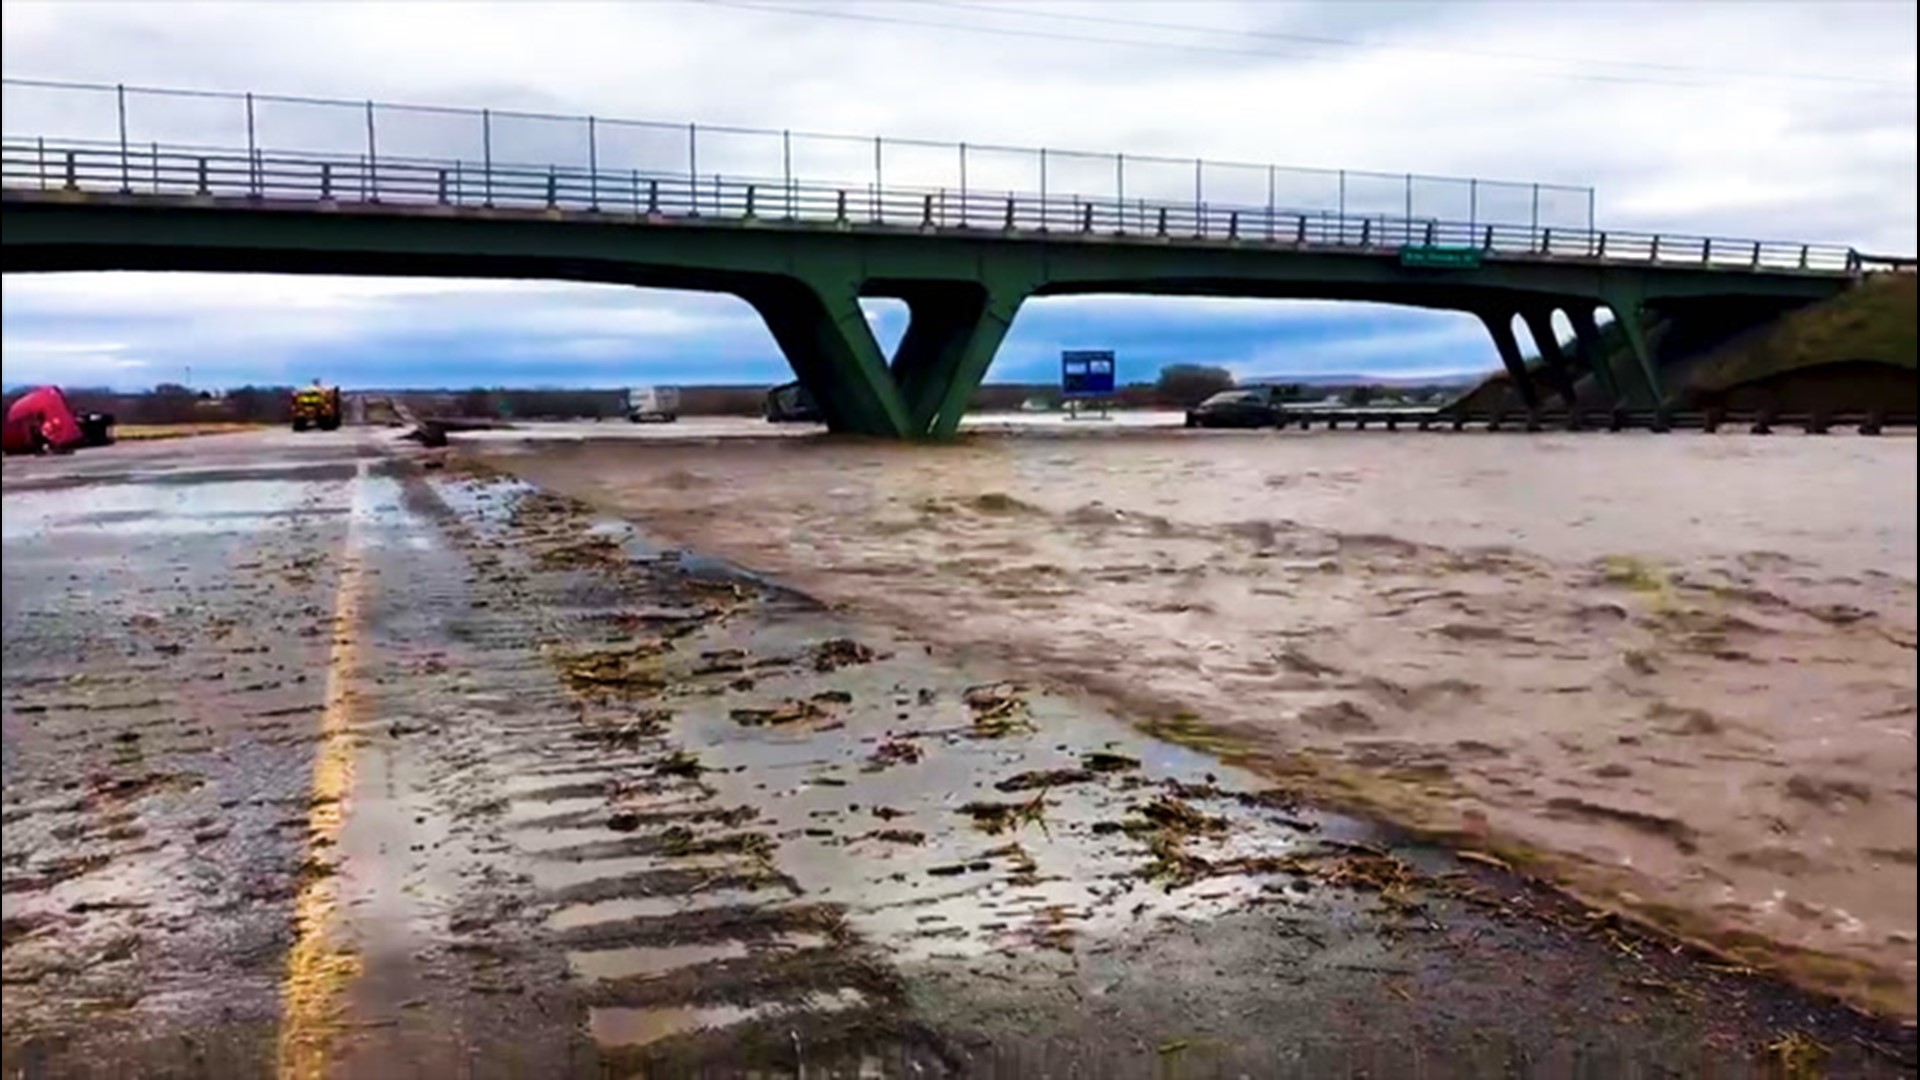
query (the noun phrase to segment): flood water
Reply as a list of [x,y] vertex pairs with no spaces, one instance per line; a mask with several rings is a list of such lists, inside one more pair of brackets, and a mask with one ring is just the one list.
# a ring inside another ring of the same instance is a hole
[[1192,433],[1091,425],[975,436],[950,447],[912,447],[818,438],[678,438],[529,442],[490,438],[474,447],[530,480],[628,515],[650,536],[727,558],[946,648],[1116,701],[1140,719],[1189,715],[1271,754],[1322,795],[1528,860],[1581,891],[1727,945],[1749,934],[1842,959],[1788,963],[1911,1016],[1915,977],[1915,688],[1916,454],[1912,437],[1331,432]]

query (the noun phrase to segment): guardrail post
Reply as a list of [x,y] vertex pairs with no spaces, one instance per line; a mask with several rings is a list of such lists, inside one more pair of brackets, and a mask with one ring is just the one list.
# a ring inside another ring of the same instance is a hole
[[782,139],[783,171],[783,182],[788,220],[796,219],[797,213],[795,202],[796,196],[792,168],[790,130],[782,129]]
[[933,229],[934,221],[934,196],[929,193],[923,197],[923,210],[922,229]]
[[210,194],[208,183],[208,165],[206,157],[199,157],[197,161],[197,188],[196,193],[201,196],[206,196]]
[[546,191],[546,204],[548,209],[557,209],[557,174],[555,166],[550,165]]
[[[65,189],[71,191],[78,190],[76,152],[68,149],[65,153]],[[1804,252],[1803,254],[1803,267],[1804,265]]]
[[437,199],[439,204],[444,205],[448,204],[448,172],[444,167],[438,170]]
[[1429,221],[1425,227],[1423,243],[1427,246],[1432,246],[1434,242],[1435,230],[1435,222]]
[[968,222],[968,189],[967,166],[967,145],[963,142],[958,144],[959,172],[960,226],[965,227]]
[[836,222],[844,225],[847,221],[846,209],[847,199],[846,193],[843,189],[837,192],[836,215]]
[[648,183],[648,197],[646,213],[650,216],[656,216],[659,211],[659,181],[651,178]]
[[377,165],[374,108],[373,101],[367,100],[366,106],[367,150],[367,164],[368,202],[379,203],[377,176]]
[[116,93],[122,180],[121,194],[131,194],[130,177],[130,164],[127,133],[125,92],[124,85],[116,84]]
[[1238,210],[1230,212],[1228,237],[1230,240],[1237,239],[1238,235]]
[[1038,150],[1039,159],[1040,209],[1040,226],[1042,232],[1046,231],[1048,223],[1048,188],[1047,149],[1043,147]]
[[1703,265],[1711,263],[1712,243],[1711,237],[1703,240],[1702,257],[1701,261]]
[[1267,238],[1270,243],[1275,239],[1276,191],[1276,167],[1270,164],[1267,169]]
[[[333,168],[331,163],[323,162],[321,166],[321,197],[323,201],[330,201],[333,197]],[[202,159],[202,167],[204,176],[204,159]]]
[[251,92],[246,92],[245,97],[247,137],[248,181],[248,194],[253,197],[259,197],[260,193],[256,136],[256,126],[254,100]]
[[745,204],[745,217],[752,220],[756,215],[755,205],[756,201],[756,185],[749,184],[746,189]]
[[1762,246],[1761,242],[1756,241],[1753,246],[1751,258],[1750,268],[1754,270],[1758,269],[1760,265],[1762,256]]
[[1371,247],[1371,230],[1372,218],[1363,219],[1362,235],[1360,241],[1360,247]]
[[1307,221],[1305,214],[1296,215],[1295,245],[1300,245],[1304,244],[1306,239]]
[[1090,232],[1092,229],[1092,221],[1093,207],[1091,203],[1088,203],[1083,206],[1083,211],[1081,227],[1081,232]]
[[1010,232],[1014,227],[1015,211],[1015,201],[1013,197],[1009,196],[1006,202],[1005,211],[1005,221],[1004,228]]
[[1403,218],[1403,243],[1410,243],[1411,236],[1413,209],[1413,174],[1407,174],[1405,184],[1405,206]]
[[1798,262],[1799,269],[1806,270],[1809,265],[1809,245],[1803,245],[1800,254]]
[[1194,200],[1196,219],[1196,235],[1205,236],[1205,220],[1203,190],[1203,160],[1196,158],[1195,163],[1195,177]]
[[1649,260],[1651,262],[1658,262],[1660,257],[1660,236],[1656,233],[1652,239]]

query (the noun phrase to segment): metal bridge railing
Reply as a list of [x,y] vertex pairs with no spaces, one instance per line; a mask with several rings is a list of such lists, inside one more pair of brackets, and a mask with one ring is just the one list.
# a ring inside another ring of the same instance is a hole
[[1469,250],[1495,256],[1703,266],[1718,269],[1857,273],[1862,257],[1848,247],[1739,239],[1419,219],[1383,214],[1360,216],[1284,208],[901,186],[883,188],[813,184],[787,179],[657,172],[323,153],[289,154],[202,147],[9,137],[0,142],[0,184],[12,189],[290,201],[571,211],[651,218],[701,218],[949,230],[1037,231],[1161,242],[1216,242],[1341,248],[1390,253],[1410,248]]

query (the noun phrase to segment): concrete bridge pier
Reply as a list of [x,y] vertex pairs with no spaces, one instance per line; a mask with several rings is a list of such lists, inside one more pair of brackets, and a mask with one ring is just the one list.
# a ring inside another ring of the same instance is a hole
[[880,295],[896,296],[907,304],[910,320],[889,368],[906,406],[913,435],[939,439],[953,436],[968,403],[984,377],[1026,294],[1022,291],[980,282],[958,280],[875,286]]
[[1535,343],[1545,368],[1546,376],[1551,386],[1570,410],[1575,408],[1577,395],[1571,371],[1552,321],[1553,307],[1535,305],[1524,308],[1520,313]]
[[[925,281],[833,286],[797,277],[773,279],[739,291],[760,314],[803,385],[817,402],[831,431],[891,438],[951,437],[1013,320],[1025,293],[968,281]],[[909,310],[909,325],[890,363],[884,355],[859,302],[863,295],[904,299]]]
[[1508,309],[1483,309],[1475,312],[1490,333],[1512,386],[1521,398],[1523,405],[1530,410],[1538,406],[1538,393],[1523,358],[1512,325],[1513,311]]
[[907,437],[912,429],[907,410],[852,290],[823,289],[799,278],[779,278],[742,289],[739,294],[760,313],[802,385],[816,401],[831,431],[886,437]]

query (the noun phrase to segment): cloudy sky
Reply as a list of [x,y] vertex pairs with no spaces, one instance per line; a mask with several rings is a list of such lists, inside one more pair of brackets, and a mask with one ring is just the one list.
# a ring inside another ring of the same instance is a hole
[[[1840,243],[1905,255],[1916,249],[1915,4],[1909,0],[1607,3],[1594,0],[1324,3],[1084,0],[651,0],[634,3],[137,2],[8,0],[0,11],[6,77],[343,98],[994,144],[1592,186],[1602,227]],[[787,373],[769,336],[745,304],[726,297],[556,283],[151,275],[11,275],[4,280],[4,381],[133,386],[190,377],[197,386],[327,379],[350,385],[614,385],[632,382],[773,382]],[[1036,301],[1024,309],[990,377],[1048,381],[1063,347],[1114,347],[1126,378],[1148,378],[1167,361],[1220,362],[1245,375],[1360,371],[1397,374],[1482,370],[1496,363],[1481,327],[1466,317],[1363,305],[1098,297]],[[222,103],[134,100],[130,137],[244,146],[244,114]],[[110,137],[111,111],[66,105],[49,92],[9,85],[3,108],[6,136]],[[261,142],[277,150],[325,150],[356,137],[358,114],[288,106],[261,112]],[[382,124],[382,153],[469,154],[457,119],[417,117]],[[1060,157],[1052,187],[1109,191],[1110,165]],[[1526,221],[1528,189],[1486,188],[1478,215]],[[530,123],[498,136],[526,159],[571,136]],[[1420,212],[1464,217],[1463,188],[1422,186]],[[742,137],[708,152],[756,170],[774,143]],[[1263,202],[1256,171],[1213,178],[1222,198]],[[935,165],[903,148],[890,161],[891,176],[935,182]],[[1312,209],[1329,191],[1307,176],[1289,178],[1283,200]],[[1129,190],[1190,182],[1190,173],[1137,166]],[[643,165],[669,151],[638,136],[607,154]],[[1544,216],[1584,219],[1585,196],[1548,194]],[[901,312],[881,303],[869,313],[884,343],[901,332]],[[802,153],[803,169],[843,169],[824,142]],[[1016,185],[1020,158],[973,166]]]

